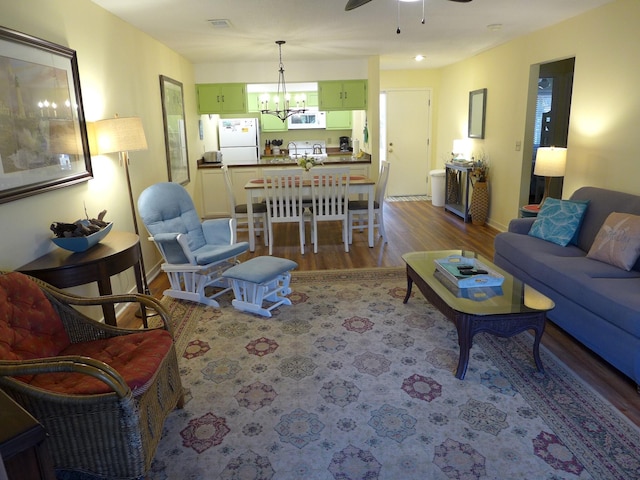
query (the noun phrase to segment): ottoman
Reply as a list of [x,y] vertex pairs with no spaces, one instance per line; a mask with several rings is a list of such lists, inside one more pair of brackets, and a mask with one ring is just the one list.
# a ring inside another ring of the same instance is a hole
[[[231,280],[235,298],[231,303],[236,309],[253,313],[271,318],[271,310],[281,305],[291,305],[291,301],[283,296],[292,292],[289,287],[290,279],[290,270],[294,269],[299,265],[291,260],[270,256],[260,256],[248,260],[226,270],[221,276]],[[262,306],[264,299],[274,303],[267,308]]]

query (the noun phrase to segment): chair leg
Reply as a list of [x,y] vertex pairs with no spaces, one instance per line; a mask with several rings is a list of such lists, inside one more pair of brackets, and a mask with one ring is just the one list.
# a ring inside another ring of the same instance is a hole
[[342,223],[342,232],[343,240],[345,247],[345,252],[349,253],[349,235],[348,235],[350,231],[348,228],[348,219],[345,217]]
[[266,214],[262,214],[259,218],[259,223],[263,233],[264,239],[264,245],[268,247],[269,241],[269,236],[267,231],[267,227]]
[[301,248],[301,254],[304,255],[305,234],[304,218],[302,216],[299,223],[300,244]]
[[317,233],[318,231],[317,222],[315,215],[312,221],[312,241],[314,248],[314,253],[317,253],[318,249],[318,242]]
[[386,233],[384,226],[384,220],[382,212],[382,209],[378,214],[378,226],[379,232],[383,239],[383,243],[388,243]]
[[272,223],[269,219],[268,222],[268,235],[270,240],[269,241],[269,256],[273,255],[273,242],[274,244],[273,238],[273,234]]

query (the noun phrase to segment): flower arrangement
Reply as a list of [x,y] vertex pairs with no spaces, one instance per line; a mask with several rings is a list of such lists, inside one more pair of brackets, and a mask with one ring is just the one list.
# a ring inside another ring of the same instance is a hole
[[321,163],[321,162],[317,161],[314,157],[308,157],[305,153],[298,161],[298,165],[307,171],[309,171],[312,167]]
[[472,170],[470,171],[470,175],[474,181],[479,182],[487,182],[489,175],[489,167],[488,163],[483,154],[480,154],[477,159],[472,158]]

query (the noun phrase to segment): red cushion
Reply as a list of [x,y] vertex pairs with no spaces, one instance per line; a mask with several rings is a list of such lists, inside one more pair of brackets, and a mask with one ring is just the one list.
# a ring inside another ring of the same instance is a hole
[[[70,344],[60,355],[77,355],[89,357],[105,362],[116,370],[124,379],[134,393],[138,390],[144,391],[153,378],[159,366],[167,354],[173,342],[171,335],[166,330],[151,330],[138,333],[74,344]],[[42,374],[34,376],[30,384],[50,391],[68,394],[94,394],[107,393],[112,391],[105,383],[93,377],[82,374],[66,373]]]
[[17,272],[11,272],[0,276],[0,360],[16,360],[55,356],[69,345],[70,341],[61,321],[51,304],[37,284],[24,274]]

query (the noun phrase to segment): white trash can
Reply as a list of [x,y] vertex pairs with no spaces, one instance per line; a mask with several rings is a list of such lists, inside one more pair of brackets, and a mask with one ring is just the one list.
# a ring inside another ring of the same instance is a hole
[[432,205],[435,206],[440,207],[444,206],[445,200],[445,169],[440,169],[436,170],[430,170],[431,186],[431,193]]

